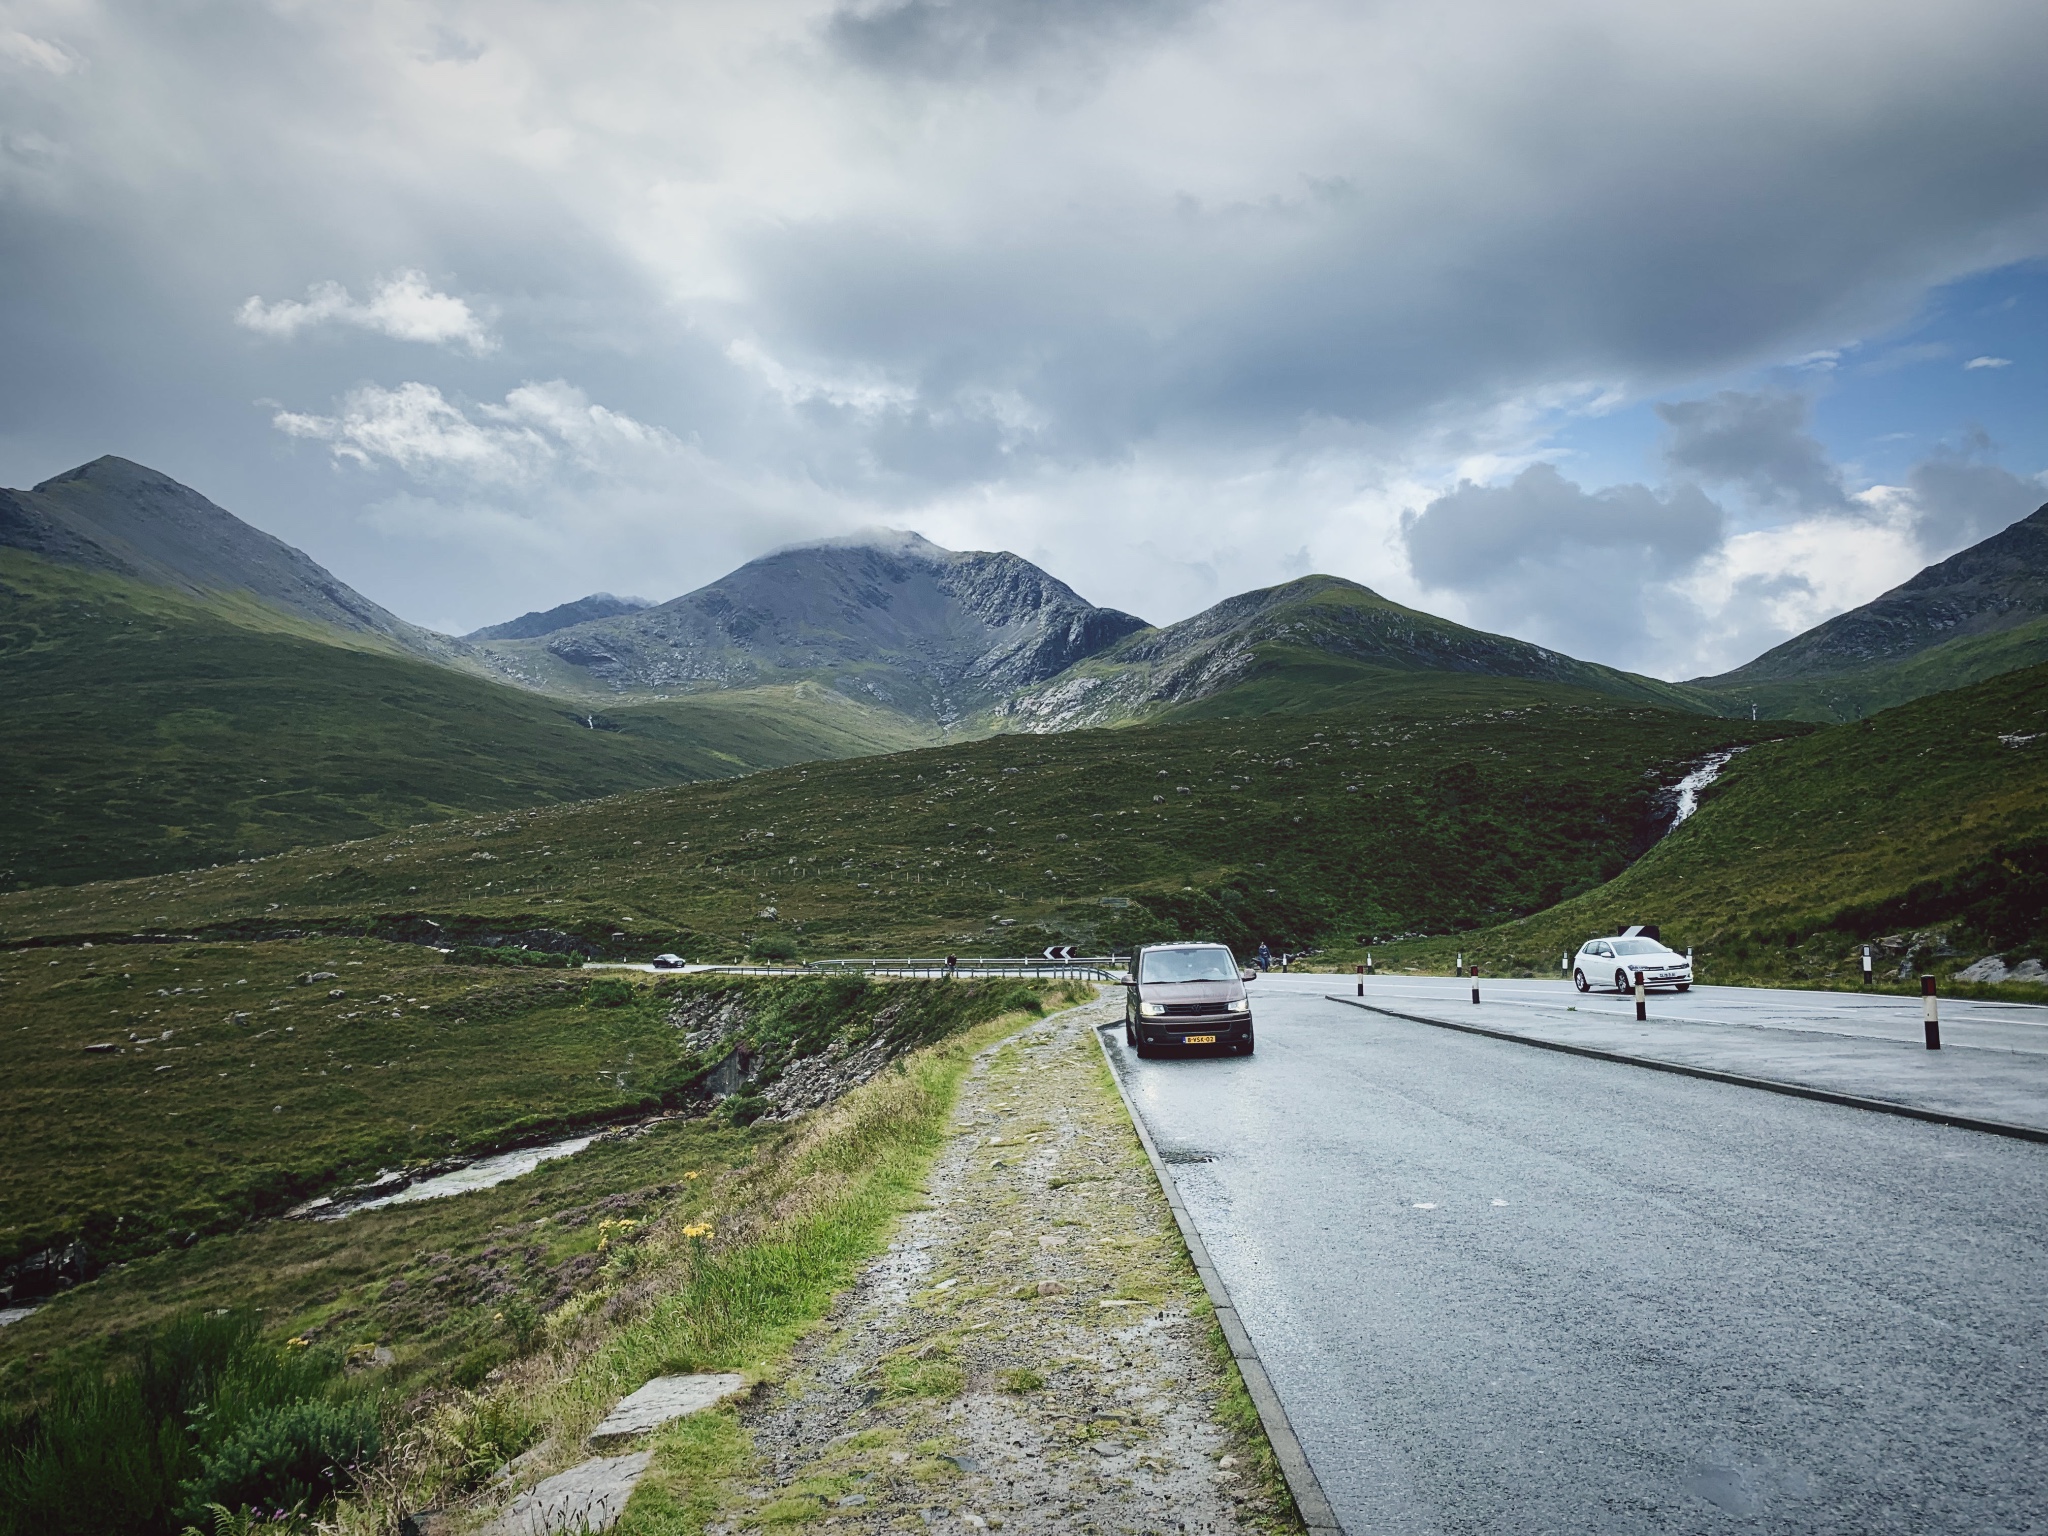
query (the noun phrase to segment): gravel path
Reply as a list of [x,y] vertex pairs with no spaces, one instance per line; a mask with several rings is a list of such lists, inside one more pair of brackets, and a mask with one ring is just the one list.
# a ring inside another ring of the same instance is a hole
[[813,1529],[1060,1532],[1218,1533],[1294,1527],[1294,1519],[1250,1472],[1248,1449],[1218,1419],[1228,1382],[1209,1338],[1213,1323],[1162,1196],[1105,1072],[1093,1027],[1120,1013],[1121,997],[1068,1010],[982,1053],[972,1066],[929,1186],[930,1204],[905,1218],[893,1243],[796,1354],[784,1383],[746,1416],[762,1475],[745,1519],[708,1528],[716,1536],[759,1522],[809,1519]]

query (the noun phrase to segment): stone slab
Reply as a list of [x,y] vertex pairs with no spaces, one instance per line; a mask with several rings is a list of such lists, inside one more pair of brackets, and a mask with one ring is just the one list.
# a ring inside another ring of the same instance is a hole
[[745,1387],[744,1377],[733,1373],[704,1373],[654,1379],[618,1403],[590,1435],[589,1444],[595,1450],[614,1449],[667,1423],[714,1406]]
[[561,1536],[565,1533],[602,1533],[616,1525],[635,1486],[652,1461],[650,1451],[623,1456],[595,1458],[548,1479],[516,1498],[506,1512],[485,1528],[485,1536]]

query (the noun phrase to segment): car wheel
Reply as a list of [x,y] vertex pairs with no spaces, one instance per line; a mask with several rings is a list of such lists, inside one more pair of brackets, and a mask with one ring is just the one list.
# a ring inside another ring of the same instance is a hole
[[1255,1045],[1254,1034],[1251,1026],[1247,1025],[1243,1044],[1238,1048],[1241,1055],[1249,1056],[1254,1053]]
[[1689,991],[1690,983],[1678,983],[1675,988],[1676,992],[1683,993]]
[[1632,984],[1626,972],[1617,970],[1615,979],[1616,992],[1625,993],[1632,991]]
[[1575,968],[1573,975],[1573,984],[1578,992],[1585,993],[1590,991],[1590,984],[1583,971]]
[[1127,1020],[1125,1031],[1125,1038],[1127,1046],[1135,1048],[1137,1041],[1137,1037],[1134,1025]]

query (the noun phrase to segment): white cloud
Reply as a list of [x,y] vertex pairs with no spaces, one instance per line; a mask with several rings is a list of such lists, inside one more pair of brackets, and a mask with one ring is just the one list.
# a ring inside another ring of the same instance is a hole
[[0,31],[0,62],[23,67],[38,69],[55,76],[69,75],[84,67],[84,60],[62,43],[34,36],[18,30]]
[[1963,365],[1965,370],[1996,369],[2012,366],[2012,359],[1986,355],[1973,358]]
[[523,385],[510,391],[502,404],[484,404],[469,410],[447,399],[436,386],[410,381],[392,389],[369,385],[347,393],[332,416],[278,410],[272,418],[275,427],[289,436],[326,442],[336,458],[368,466],[386,463],[420,479],[457,479],[492,487],[528,487],[565,468],[600,474],[618,473],[637,463],[671,457],[683,451],[683,445],[669,433],[592,403],[573,385],[559,380]]
[[249,297],[235,314],[236,324],[261,334],[285,340],[317,325],[340,324],[371,331],[396,339],[432,344],[460,343],[479,355],[495,351],[498,344],[483,321],[463,299],[434,290],[423,272],[405,269],[376,283],[366,301],[356,301],[346,287],[332,281],[311,284],[306,301],[281,300],[267,305],[260,297]]

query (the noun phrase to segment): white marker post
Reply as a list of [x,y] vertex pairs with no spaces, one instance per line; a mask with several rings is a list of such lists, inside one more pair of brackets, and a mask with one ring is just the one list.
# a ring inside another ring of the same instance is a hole
[[1646,1020],[1646,996],[1645,973],[1638,967],[1634,972],[1634,992],[1636,1020],[1640,1022]]
[[1361,998],[1365,995],[1364,980],[1366,973],[1366,966],[1362,964],[1357,967],[1357,996]]
[[1471,986],[1471,1003],[1476,1006],[1480,1004],[1480,994],[1478,982],[1479,970],[1479,965],[1475,962],[1470,968]]
[[1873,983],[1873,969],[1874,963],[1872,946],[1866,944],[1861,947],[1861,967],[1863,984],[1867,987]]
[[1924,1007],[1924,1024],[1925,1048],[1930,1051],[1937,1051],[1941,1049],[1936,978],[1931,974],[1924,974],[1921,978]]

